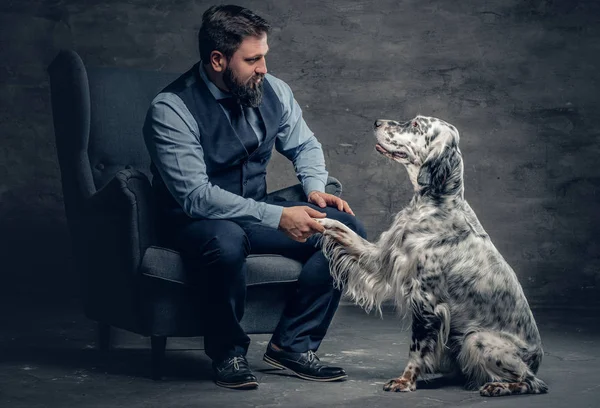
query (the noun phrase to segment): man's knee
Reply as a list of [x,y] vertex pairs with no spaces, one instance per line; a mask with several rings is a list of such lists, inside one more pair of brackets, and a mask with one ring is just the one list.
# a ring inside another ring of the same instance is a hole
[[230,269],[237,270],[244,262],[250,251],[250,246],[249,241],[245,233],[241,227],[235,223],[230,221],[224,221],[222,225],[216,230],[214,236],[206,245],[203,252],[203,256],[208,264],[217,265],[225,269]]
[[366,229],[363,224],[360,220],[353,216],[352,217],[352,225],[347,225],[360,236],[365,239],[367,239],[367,234]]

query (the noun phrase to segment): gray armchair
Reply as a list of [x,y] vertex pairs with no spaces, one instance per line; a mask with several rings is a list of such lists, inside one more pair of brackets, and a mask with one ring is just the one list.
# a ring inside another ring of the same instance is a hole
[[[49,67],[53,120],[66,214],[77,268],[82,277],[82,296],[85,315],[99,324],[99,349],[110,349],[110,328],[115,327],[151,337],[152,353],[152,377],[158,380],[161,376],[167,337],[202,336],[204,315],[208,310],[197,287],[190,286],[180,254],[175,251],[159,246],[154,226],[154,211],[149,169],[150,161],[142,138],[141,129],[147,108],[156,93],[175,78],[176,74],[120,68],[86,67],[76,51],[60,51]],[[288,292],[293,286],[301,270],[301,263],[278,255],[256,255],[248,258],[248,291],[246,312],[241,324],[249,334],[272,333],[276,326]],[[306,200],[299,184],[271,194],[294,200]],[[329,178],[326,189],[330,194],[341,195],[341,184],[334,178]]]

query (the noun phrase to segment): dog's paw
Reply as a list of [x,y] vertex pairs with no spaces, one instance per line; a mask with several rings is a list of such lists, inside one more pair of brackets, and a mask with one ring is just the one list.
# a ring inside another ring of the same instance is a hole
[[352,246],[354,242],[354,238],[355,234],[352,230],[342,223],[336,220],[327,218],[320,219],[314,219],[318,222],[326,229],[323,233],[324,236],[332,239],[338,243],[346,247]]
[[411,392],[416,390],[416,386],[415,382],[411,382],[403,378],[397,378],[388,381],[383,387],[384,391],[399,392]]
[[328,218],[313,218],[316,222],[320,223],[325,229],[330,230],[342,230],[346,228],[348,228],[342,223],[334,219]]
[[495,382],[487,383],[480,388],[480,395],[486,397],[492,397],[509,395],[512,393],[509,387],[509,384],[505,383]]

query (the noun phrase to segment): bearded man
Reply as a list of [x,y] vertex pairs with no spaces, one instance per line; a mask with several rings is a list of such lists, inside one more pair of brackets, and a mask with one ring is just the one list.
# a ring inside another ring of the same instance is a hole
[[[188,269],[207,291],[207,304],[211,307],[204,340],[205,352],[212,360],[215,382],[220,386],[243,389],[257,388],[258,383],[245,358],[251,340],[240,325],[246,296],[246,257],[250,254],[277,254],[303,262],[302,272],[264,355],[264,361],[279,368],[287,368],[301,378],[318,381],[344,380],[347,376],[343,368],[325,365],[315,354],[337,309],[341,294],[333,285],[328,263],[321,251],[318,235],[324,228],[312,218],[328,217],[341,221],[362,236],[367,235],[346,201],[324,192],[328,174],[321,146],[303,119],[301,109],[287,84],[267,73],[265,57],[269,50],[267,39],[270,24],[250,10],[234,5],[211,6],[204,14],[198,35],[200,60],[156,96],[149,109],[143,128],[144,139],[152,160],[153,186],[156,198],[159,234],[165,245],[180,252]],[[307,202],[271,201],[267,199],[265,174],[273,147],[292,162],[307,198]]]

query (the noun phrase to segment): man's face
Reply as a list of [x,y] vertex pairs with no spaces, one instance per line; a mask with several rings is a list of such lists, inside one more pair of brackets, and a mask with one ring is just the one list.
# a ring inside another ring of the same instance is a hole
[[265,33],[260,37],[249,37],[245,38],[238,49],[233,55],[229,61],[223,74],[223,81],[232,94],[239,99],[243,105],[255,107],[259,106],[262,100],[264,77],[267,72],[265,56],[269,49],[267,42],[267,35]]

